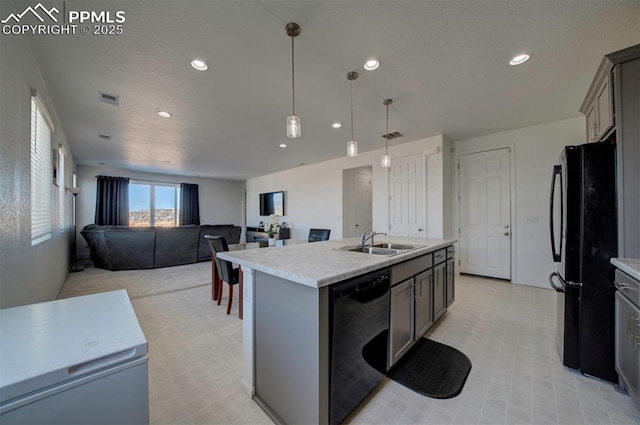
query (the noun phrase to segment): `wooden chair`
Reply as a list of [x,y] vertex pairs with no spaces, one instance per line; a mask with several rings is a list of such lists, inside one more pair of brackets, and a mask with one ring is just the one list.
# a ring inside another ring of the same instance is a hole
[[225,238],[222,236],[206,235],[204,237],[208,240],[212,253],[212,261],[215,261],[218,276],[221,282],[217,295],[218,305],[220,305],[222,296],[223,288],[222,282],[226,282],[229,286],[229,291],[227,309],[227,315],[230,314],[233,298],[233,286],[239,283],[239,268],[234,268],[231,262],[218,258],[216,254],[220,252],[224,252],[229,251],[228,245]]
[[330,233],[331,229],[310,229],[308,237],[308,242],[324,241],[329,240]]

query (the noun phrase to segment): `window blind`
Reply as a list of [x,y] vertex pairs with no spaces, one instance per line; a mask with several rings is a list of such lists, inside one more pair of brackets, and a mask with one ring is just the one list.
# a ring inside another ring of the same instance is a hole
[[34,92],[31,99],[31,242],[32,246],[49,239],[51,235],[51,203],[52,169],[51,134],[52,128],[49,117],[39,96]]

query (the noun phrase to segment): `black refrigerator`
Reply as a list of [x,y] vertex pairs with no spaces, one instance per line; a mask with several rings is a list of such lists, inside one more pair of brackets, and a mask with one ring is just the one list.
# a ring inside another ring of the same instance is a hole
[[553,172],[551,186],[550,219],[551,247],[554,262],[558,263],[557,272],[550,274],[550,284],[563,295],[564,322],[560,326],[563,364],[584,374],[617,383],[618,378],[615,370],[614,313],[615,287],[613,283],[614,269],[609,259],[617,256],[616,160],[615,145],[606,142],[564,147]]

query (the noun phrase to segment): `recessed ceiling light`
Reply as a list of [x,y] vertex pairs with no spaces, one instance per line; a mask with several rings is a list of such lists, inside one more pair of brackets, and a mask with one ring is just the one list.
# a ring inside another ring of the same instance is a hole
[[169,112],[163,111],[159,111],[157,114],[162,117],[167,118],[171,117],[171,114]]
[[191,61],[191,66],[195,69],[200,71],[204,71],[208,69],[208,65],[203,61],[199,59],[195,59]]
[[278,146],[281,148],[285,148],[288,146],[284,143],[282,143]]
[[509,64],[513,66],[522,64],[529,60],[530,56],[531,55],[525,54],[519,54],[521,55],[514,56],[509,62]]
[[380,62],[378,59],[372,58],[365,62],[364,67],[365,70],[374,70],[378,68],[380,64]]
[[332,128],[337,129],[341,128],[342,127],[342,123],[338,122],[335,122],[331,124]]

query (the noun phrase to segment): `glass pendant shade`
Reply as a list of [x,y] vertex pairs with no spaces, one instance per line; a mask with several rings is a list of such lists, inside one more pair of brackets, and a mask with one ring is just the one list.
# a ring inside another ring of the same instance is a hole
[[297,115],[292,115],[287,118],[287,138],[301,138],[301,126],[300,119]]
[[357,157],[358,155],[358,144],[355,140],[350,140],[347,144],[347,156],[350,157]]
[[390,168],[391,166],[391,159],[389,154],[385,153],[386,154],[383,154],[381,161],[381,167],[386,168]]

